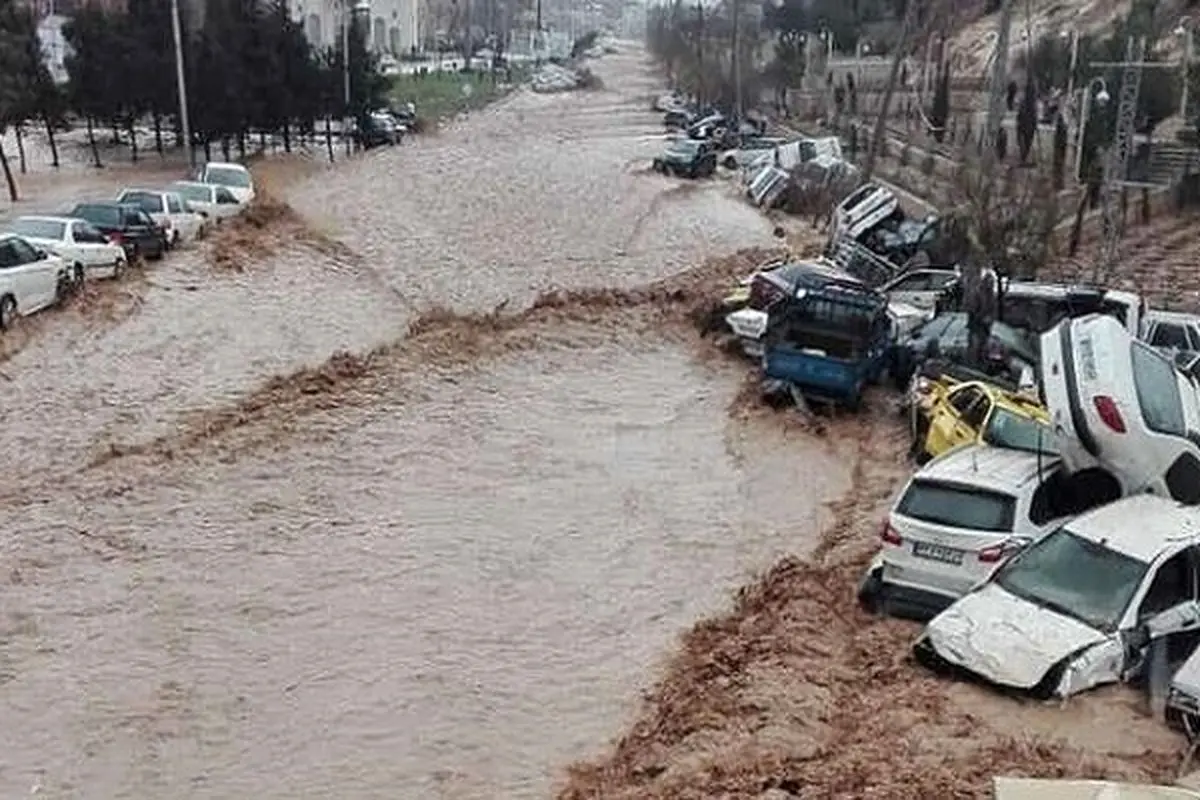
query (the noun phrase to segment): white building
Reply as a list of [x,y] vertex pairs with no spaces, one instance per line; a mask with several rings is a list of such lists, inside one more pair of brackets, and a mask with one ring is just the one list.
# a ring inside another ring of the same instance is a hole
[[340,33],[343,14],[358,5],[370,20],[369,46],[375,52],[399,57],[421,46],[419,26],[419,0],[370,0],[369,4],[360,0],[295,0],[291,4],[293,18],[302,23],[309,41],[317,48],[340,47]]
[[57,84],[64,84],[69,80],[65,65],[65,60],[70,53],[70,49],[63,34],[63,27],[69,18],[55,14],[50,14],[41,18],[38,23],[37,34],[43,57],[52,78]]

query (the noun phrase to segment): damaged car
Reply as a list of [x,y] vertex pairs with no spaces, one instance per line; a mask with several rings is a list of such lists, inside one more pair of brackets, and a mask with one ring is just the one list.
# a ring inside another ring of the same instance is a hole
[[1078,512],[1081,505],[1064,478],[1057,458],[1022,451],[969,444],[942,455],[917,472],[903,489],[880,530],[881,549],[870,565],[859,591],[859,602],[869,609],[924,618],[937,614],[989,576],[996,566]]
[[1148,492],[1190,505],[1200,504],[1200,393],[1195,378],[1179,370],[1174,360],[1146,343],[1134,338],[1117,319],[1101,313],[1064,321],[1041,337],[1042,383],[1044,399],[1051,416],[1056,446],[1070,470],[1092,469],[1106,473],[1121,486],[1123,495]]
[[960,381],[947,371],[935,378],[919,376],[915,379],[913,411],[913,455],[919,463],[967,443],[977,443],[1015,450],[1054,455],[1053,439],[1049,426],[1049,415],[1037,401],[1020,393],[1009,391],[990,382],[980,380]]
[[1042,699],[1069,696],[1100,685],[1145,678],[1151,648],[1162,645],[1174,656],[1191,654],[1200,636],[1200,604],[1197,591],[1200,571],[1200,511],[1154,495],[1137,495],[1103,506],[1074,519],[1014,555],[984,581],[928,623],[912,650],[920,664],[939,672],[967,676]]
[[653,160],[653,169],[659,173],[693,178],[708,177],[714,174],[717,164],[717,153],[709,142],[692,139],[681,138],[670,141],[661,155]]

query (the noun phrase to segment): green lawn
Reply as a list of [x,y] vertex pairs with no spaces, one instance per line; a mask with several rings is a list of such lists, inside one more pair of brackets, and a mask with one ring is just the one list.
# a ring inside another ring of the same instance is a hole
[[512,72],[513,85],[506,85],[504,72],[497,72],[494,77],[486,72],[476,73],[433,72],[422,75],[402,75],[393,79],[392,98],[398,105],[410,101],[416,104],[418,117],[428,125],[462,112],[481,107],[502,96],[527,77],[523,68],[514,66]]

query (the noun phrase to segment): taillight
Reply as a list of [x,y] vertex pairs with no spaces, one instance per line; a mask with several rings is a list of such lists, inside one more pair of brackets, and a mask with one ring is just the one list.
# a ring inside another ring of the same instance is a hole
[[1126,432],[1126,427],[1116,402],[1110,396],[1093,396],[1093,403],[1102,422],[1114,432],[1122,434]]
[[109,234],[107,238],[110,243],[120,245],[123,241],[123,237],[121,233],[117,232],[114,232]]
[[996,563],[1005,559],[1023,548],[1029,542],[1018,540],[1011,540],[976,551],[977,558],[982,563]]
[[898,546],[903,544],[903,539],[896,529],[890,523],[890,521],[885,519],[881,525],[880,534],[881,539],[886,545]]

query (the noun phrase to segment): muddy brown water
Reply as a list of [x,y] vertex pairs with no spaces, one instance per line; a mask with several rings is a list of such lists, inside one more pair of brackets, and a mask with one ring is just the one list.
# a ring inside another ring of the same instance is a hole
[[464,312],[522,305],[553,287],[630,286],[679,271],[723,250],[771,242],[770,225],[721,183],[685,188],[643,169],[660,144],[657,116],[645,111],[655,81],[639,57],[626,55],[596,64],[609,89],[555,98],[522,93],[418,142],[294,181],[287,196],[321,234],[345,243],[337,256],[289,243],[236,271],[217,269],[198,247],[69,309],[31,322],[7,341],[0,372],[4,419],[0,444],[9,455],[0,519],[0,796],[85,797],[545,797],[570,761],[591,755],[620,731],[675,637],[696,617],[719,609],[733,588],[785,552],[804,551],[823,520],[821,502],[845,489],[849,476],[835,444],[782,442],[727,413],[741,386],[742,368],[702,358],[688,337],[664,337],[632,315],[547,327],[532,345],[497,359],[395,372],[385,383],[336,385],[302,415],[276,414],[266,437],[227,446],[196,444],[169,457],[109,457],[188,425],[190,419],[338,350],[361,352],[400,336],[421,309],[440,305]]

